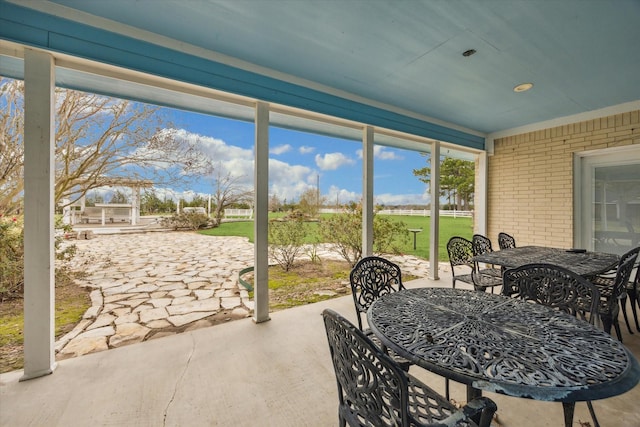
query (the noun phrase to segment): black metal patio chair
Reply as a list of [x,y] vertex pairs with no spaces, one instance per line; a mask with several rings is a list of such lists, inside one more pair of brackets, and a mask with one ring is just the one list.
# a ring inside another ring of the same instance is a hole
[[626,314],[626,293],[633,268],[640,252],[640,246],[639,246],[622,255],[616,268],[615,275],[603,274],[588,279],[597,286],[600,292],[601,300],[599,310],[604,330],[609,334],[613,325],[618,338],[622,343],[622,337],[618,320],[618,316],[621,305],[623,309],[623,315],[630,333],[632,333]]
[[[474,285],[474,289],[485,291],[491,287],[492,293],[494,288],[502,285],[502,269],[491,266],[482,268],[477,261],[474,266],[474,271],[472,274],[472,281]],[[485,236],[478,234],[474,234],[472,238],[472,248],[473,256],[481,255],[488,252],[493,252],[492,245],[490,239]]]
[[[640,290],[640,254],[637,258],[636,263],[634,280],[628,282],[627,287],[627,292],[626,292],[630,305],[635,323],[636,328],[640,333],[640,324],[638,318],[638,308],[640,308],[640,300],[638,297]],[[621,304],[623,311],[623,315],[628,324],[627,314],[626,309],[626,303],[625,298],[621,299]]]
[[[638,298],[638,294],[640,290],[640,254],[636,257],[635,270],[635,274],[631,273],[632,278],[627,282],[626,291],[619,297],[620,305],[626,325],[630,334],[633,334],[626,307],[627,305],[627,300],[629,301],[631,308],[636,330],[640,332],[640,324],[638,318],[637,308],[640,307],[640,301]],[[615,279],[616,270],[611,271],[590,278],[590,280],[600,288],[602,288],[604,293],[608,293],[612,286]]]
[[371,305],[381,296],[396,291],[405,289],[402,280],[401,268],[396,264],[384,258],[375,256],[369,256],[361,259],[350,272],[350,285],[358,322],[359,329],[365,333],[377,345],[392,356],[395,360],[404,370],[408,371],[410,365],[409,361],[388,350],[373,334],[370,329],[364,327],[363,318]]
[[502,249],[515,248],[516,246],[516,242],[514,237],[504,232],[500,232],[498,235],[498,241],[499,247],[502,251]]
[[[492,244],[490,239],[483,235],[478,234],[474,234],[472,238],[472,243],[473,255],[475,256],[484,254],[488,252],[493,252]],[[481,269],[483,274],[491,275],[501,277],[502,273],[501,269],[493,267]]]
[[[449,239],[446,246],[451,268],[452,282],[452,286],[454,289],[457,281],[466,282],[464,283],[473,284],[472,277],[472,272],[475,268],[472,259],[473,255],[472,242],[462,237],[454,236]],[[462,269],[460,268],[469,268],[468,273],[459,271]]]
[[494,414],[497,408],[494,402],[485,397],[475,399],[459,409],[425,384],[401,369],[387,354],[383,352],[358,328],[333,310],[325,309],[323,315],[328,342],[337,382],[339,405],[339,426],[372,426],[376,427],[393,426],[439,426],[470,426],[489,427]]
[[[536,263],[538,264],[528,264],[512,269],[508,269],[504,272],[502,293],[507,296],[515,297],[550,307],[577,317],[588,322],[593,325],[598,316],[600,301],[600,293],[597,287],[582,277],[562,267],[554,265]],[[600,427],[596,416],[591,401],[586,402],[595,427]]]
[[570,314],[588,322],[593,325],[599,314],[600,293],[597,287],[586,279],[565,268],[550,264],[535,263],[537,264],[528,264],[515,268],[506,270],[503,277],[503,295],[514,297],[544,305]]
[[[375,256],[370,256],[361,259],[350,272],[350,283],[356,311],[358,318],[358,326],[375,344],[392,357],[397,364],[405,371],[409,370],[411,363],[407,360],[384,346],[371,330],[363,327],[362,317],[366,315],[367,310],[377,299],[383,295],[405,289],[402,280],[401,270],[398,265],[384,258]],[[445,396],[448,401],[450,397],[449,380],[445,378]]]

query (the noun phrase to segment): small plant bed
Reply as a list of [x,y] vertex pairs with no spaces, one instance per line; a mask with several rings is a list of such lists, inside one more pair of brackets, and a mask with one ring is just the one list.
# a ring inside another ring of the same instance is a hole
[[[277,311],[297,306],[321,301],[346,295],[350,292],[349,279],[350,265],[345,261],[329,260],[314,262],[305,260],[296,262],[287,272],[277,265],[269,267],[269,301],[270,311]],[[245,276],[245,280],[254,286],[254,276],[252,272]],[[253,292],[250,292],[250,297],[253,298]]]
[[[297,261],[289,271],[285,271],[278,265],[269,267],[269,305],[272,312],[343,296],[350,294],[349,276],[351,269],[350,265],[346,261],[332,260],[324,260],[320,262]],[[253,285],[254,281],[253,272],[245,275],[245,280]],[[412,276],[403,277],[403,281],[416,279]],[[253,298],[253,292],[250,292],[250,297]]]
[[[22,297],[0,302],[0,374],[23,368],[23,336],[24,322],[23,301]],[[92,304],[87,290],[70,281],[57,285],[55,289],[55,323],[56,327],[55,332],[56,339],[71,331],[81,319],[83,315]]]

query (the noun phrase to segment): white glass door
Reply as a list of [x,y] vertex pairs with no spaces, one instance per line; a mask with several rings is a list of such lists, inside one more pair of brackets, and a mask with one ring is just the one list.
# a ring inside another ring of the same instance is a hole
[[576,177],[576,207],[580,210],[575,212],[576,230],[575,246],[597,251],[621,254],[640,244],[640,145],[595,151],[578,155],[578,165],[579,172]]

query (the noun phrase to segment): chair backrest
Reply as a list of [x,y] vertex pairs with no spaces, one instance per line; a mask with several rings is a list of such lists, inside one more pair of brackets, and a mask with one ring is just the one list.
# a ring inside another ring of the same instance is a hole
[[634,289],[638,290],[640,286],[640,253],[639,253],[636,259],[636,267],[635,265],[636,272],[634,280],[632,284],[631,285]]
[[616,271],[616,275],[613,282],[611,296],[604,306],[601,307],[601,311],[613,314],[618,307],[618,300],[626,290],[627,284],[628,283],[637,258],[640,251],[640,246],[639,246],[622,255],[618,264]]
[[453,272],[453,267],[458,266],[465,265],[473,268],[473,262],[470,260],[473,256],[472,242],[460,236],[454,236],[449,239],[446,246],[450,263],[452,268],[452,274]]
[[478,234],[474,234],[472,238],[473,255],[481,255],[485,253],[493,251],[492,246],[490,239],[485,236]]
[[324,309],[323,316],[328,342],[337,382],[339,401],[339,411],[341,419],[346,420],[348,425],[387,426],[408,426],[408,381],[403,371],[383,352],[377,347],[359,330],[350,322],[332,310]]
[[361,259],[350,272],[350,283],[355,306],[358,317],[358,325],[361,330],[363,330],[361,316],[366,312],[373,302],[383,295],[400,290],[405,289],[402,283],[401,270],[398,265],[386,259],[375,256],[369,256]]
[[515,248],[516,246],[515,238],[512,236],[504,232],[500,232],[498,235],[498,241],[500,250],[501,249]]
[[600,302],[600,293],[597,287],[582,277],[562,267],[550,264],[540,264],[528,264],[515,268],[506,270],[503,275],[503,294],[551,307],[578,317],[593,324],[598,314],[598,309]]

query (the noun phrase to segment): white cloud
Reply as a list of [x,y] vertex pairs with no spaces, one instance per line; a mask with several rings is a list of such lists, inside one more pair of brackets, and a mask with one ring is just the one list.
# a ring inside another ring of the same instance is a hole
[[[273,158],[269,159],[269,195],[275,195],[282,201],[297,202],[303,192],[315,188],[319,171],[332,171],[342,167],[354,165],[356,161],[341,152],[315,155],[316,168],[299,164],[292,164]],[[254,170],[254,155],[253,150],[230,145],[218,138],[191,133],[185,130],[178,130],[175,137],[199,146],[204,154],[212,160],[216,174],[238,177],[238,183],[249,189],[253,188]],[[213,192],[214,176],[200,178],[198,184],[188,188],[155,188],[159,197],[176,200],[182,198],[189,201],[198,194],[207,200],[207,191]],[[376,195],[376,203],[389,205],[416,204],[428,203],[428,193],[399,195],[386,194]],[[362,194],[334,186],[322,195],[329,205],[340,203],[359,202]],[[377,158],[393,160],[400,158],[392,152],[376,145],[374,152]],[[288,143],[271,149],[271,154],[280,154],[293,149]],[[312,153],[316,148],[305,146],[298,149],[301,154]]]
[[385,150],[385,148],[381,146],[374,146],[374,157],[375,157],[381,160],[402,160],[402,157],[397,155],[397,153],[392,151]]
[[290,151],[292,148],[292,146],[288,144],[284,144],[271,148],[269,151],[271,154],[280,155]]
[[343,166],[347,166],[355,164],[354,160],[346,156],[343,153],[335,152],[333,153],[328,153],[323,156],[319,154],[316,155],[315,158],[316,165],[322,170],[335,170]]
[[281,201],[285,200],[290,201],[297,200],[302,193],[310,188],[314,188],[313,179],[317,174],[311,168],[300,165],[293,165],[274,159],[270,159],[269,164],[269,179],[270,183],[269,194],[277,196]]
[[309,154],[315,151],[315,147],[304,146],[300,146],[299,149],[300,154]]
[[201,179],[201,183],[208,183],[205,187],[209,187],[213,191],[214,176],[218,175],[223,177],[227,175],[238,178],[236,184],[250,188],[253,186],[253,170],[254,156],[252,150],[230,145],[220,139],[191,133],[185,130],[179,130],[176,136],[199,145],[203,153],[211,159],[214,169],[214,175],[210,177]]
[[326,198],[326,203],[330,206],[337,205],[335,204],[343,205],[350,202],[354,202],[358,203],[361,198],[361,194],[350,191],[343,189],[337,187],[332,185],[329,189],[327,194],[323,196]]
[[431,201],[427,194],[392,194],[386,193],[382,194],[375,195],[375,203],[383,205],[414,205],[412,204],[421,205],[427,204]]
[[[374,145],[374,157],[381,160],[400,160],[404,159],[395,152],[386,150],[386,147],[378,145]],[[363,154],[363,150],[359,148],[356,152],[358,157],[362,160]]]
[[[221,139],[193,134],[183,130],[179,132],[182,138],[196,140],[201,146],[203,151],[213,162],[215,174],[220,173],[223,177],[227,174],[239,178],[238,183],[249,188],[253,188],[254,155],[252,150],[230,145]],[[269,194],[275,194],[281,200],[293,201],[298,199],[301,194],[310,188],[315,188],[317,171],[307,166],[291,164],[270,157],[269,164]],[[213,188],[214,177],[201,179],[201,187]],[[291,149],[291,145],[285,144],[274,149],[271,153],[282,153]]]

